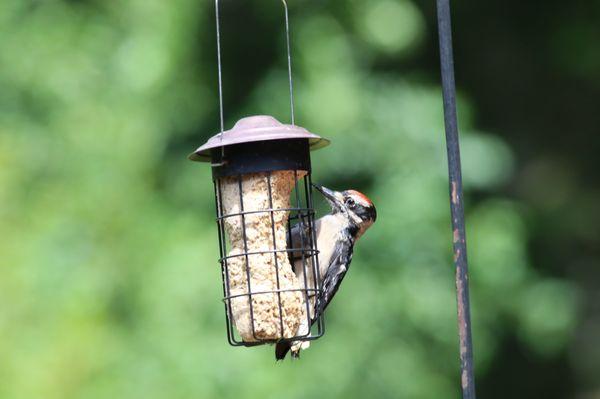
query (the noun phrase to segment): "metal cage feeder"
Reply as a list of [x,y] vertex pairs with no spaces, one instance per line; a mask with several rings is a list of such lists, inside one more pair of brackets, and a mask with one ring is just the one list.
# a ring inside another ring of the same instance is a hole
[[321,313],[316,311],[317,300],[322,290],[318,261],[312,192],[310,151],[327,145],[329,141],[295,124],[288,8],[285,0],[281,0],[284,7],[291,119],[291,125],[283,124],[270,116],[253,116],[241,119],[228,132],[224,129],[219,0],[215,0],[220,126],[220,132],[189,156],[192,161],[211,162],[215,195],[222,278],[228,342],[235,346],[252,346],[270,343],[315,340],[324,334],[324,322]]
[[316,316],[315,301],[322,289],[319,275],[318,256],[314,226],[314,214],[312,192],[310,151],[328,145],[328,141],[298,126],[282,124],[271,116],[254,116],[239,120],[233,129],[217,134],[190,156],[191,161],[211,162],[216,203],[218,232],[228,341],[233,346],[253,346],[268,343],[314,340],[324,334],[323,315]]

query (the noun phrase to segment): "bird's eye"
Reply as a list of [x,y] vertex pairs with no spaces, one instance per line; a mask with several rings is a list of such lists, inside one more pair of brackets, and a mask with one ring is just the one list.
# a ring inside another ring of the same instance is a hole
[[355,207],[356,203],[355,202],[352,198],[347,198],[345,202],[347,207],[351,208],[351,209]]

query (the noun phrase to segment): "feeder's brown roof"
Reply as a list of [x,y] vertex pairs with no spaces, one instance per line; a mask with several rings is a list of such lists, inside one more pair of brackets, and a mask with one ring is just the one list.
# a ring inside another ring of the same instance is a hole
[[330,141],[308,131],[307,129],[297,126],[283,124],[273,117],[262,115],[247,117],[239,120],[232,129],[216,135],[211,138],[203,145],[190,155],[189,159],[194,161],[207,162],[211,161],[210,150],[230,145],[251,142],[290,139],[300,139],[304,138],[309,140],[310,149],[315,150],[323,147],[329,144]]

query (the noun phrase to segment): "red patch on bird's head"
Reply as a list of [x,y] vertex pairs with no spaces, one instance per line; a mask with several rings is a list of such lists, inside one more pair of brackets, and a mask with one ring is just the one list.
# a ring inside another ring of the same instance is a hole
[[362,193],[355,190],[348,190],[347,193],[352,196],[355,200],[359,202],[363,205],[367,207],[373,206],[373,202],[365,195]]

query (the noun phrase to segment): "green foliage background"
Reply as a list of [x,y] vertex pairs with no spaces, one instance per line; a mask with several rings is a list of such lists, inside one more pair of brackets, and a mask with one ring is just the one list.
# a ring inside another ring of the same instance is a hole
[[[435,59],[435,22],[432,5],[406,0],[291,1],[298,123],[332,140],[332,146],[313,154],[314,180],[336,189],[355,188],[368,193],[378,207],[379,219],[357,248],[352,270],[327,315],[327,334],[296,362],[274,363],[272,348],[236,349],[226,344],[210,169],[186,160],[186,155],[217,131],[213,3],[195,0],[116,0],[112,1],[2,0],[0,11],[0,398],[302,398],[306,397],[459,398],[458,354],[441,97]],[[593,338],[580,352],[587,361],[569,355],[587,312],[588,290],[567,272],[548,271],[531,245],[552,222],[552,214],[538,214],[535,201],[515,189],[525,163],[511,134],[499,134],[503,124],[477,117],[479,97],[461,88],[461,46],[457,46],[460,121],[466,193],[476,368],[481,390],[489,397],[506,397],[516,386],[526,389],[547,374],[545,368],[563,370],[563,381],[545,381],[530,397],[598,397]],[[223,1],[225,110],[229,127],[241,116],[266,113],[288,121],[282,11],[277,1]],[[524,360],[531,374],[508,378],[510,368]],[[460,11],[467,7],[458,5],[457,38],[463,37]],[[593,243],[597,235],[592,227],[586,237]],[[589,77],[593,67],[575,71]]]

